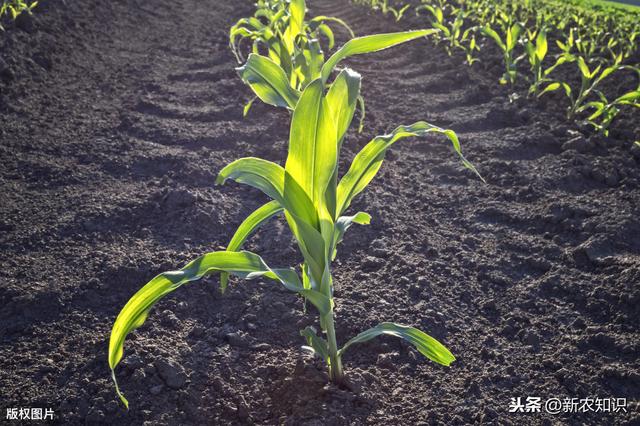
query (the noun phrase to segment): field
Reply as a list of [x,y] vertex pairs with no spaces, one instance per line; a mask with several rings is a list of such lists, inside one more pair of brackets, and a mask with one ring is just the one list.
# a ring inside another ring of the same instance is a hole
[[[331,384],[323,362],[302,351],[299,330],[316,322],[290,292],[268,280],[234,281],[222,296],[215,276],[185,286],[152,309],[147,323],[129,336],[117,378],[131,405],[127,412],[115,394],[107,359],[109,334],[118,312],[140,287],[160,272],[173,270],[208,251],[224,249],[242,219],[269,200],[261,191],[234,183],[214,187],[218,172],[231,161],[250,155],[281,163],[286,156],[291,113],[256,101],[244,118],[242,106],[254,96],[234,69],[238,64],[228,45],[229,28],[240,18],[254,14],[253,1],[87,1],[77,2],[44,1],[0,32],[0,183],[0,419],[5,420],[5,409],[20,407],[53,408],[55,424],[307,424],[593,424],[640,424],[640,145],[639,109],[621,111],[606,137],[567,120],[561,92],[535,99],[510,98],[511,86],[497,84],[504,67],[499,51],[488,43],[479,63],[467,67],[461,54],[448,55],[442,46],[420,39],[392,49],[347,59],[345,63],[361,73],[366,112],[362,134],[353,124],[342,147],[342,171],[369,140],[402,124],[423,120],[457,132],[467,159],[478,169],[486,184],[464,167],[441,135],[407,139],[394,145],[368,191],[354,201],[352,210],[369,212],[372,224],[348,232],[333,267],[337,339],[341,342],[382,321],[398,321],[420,327],[446,345],[458,359],[448,368],[425,360],[409,343],[387,336],[353,348],[343,359],[349,385]],[[345,20],[358,36],[423,28],[425,23],[410,12],[402,20],[345,0],[309,0],[309,16],[331,15]],[[509,413],[510,400],[514,398],[627,398],[626,413]],[[273,265],[286,266],[303,261],[283,217],[267,222],[244,246]],[[614,78],[606,87],[632,87],[633,78]],[[337,45],[346,42],[347,31],[336,29]],[[524,81],[514,86],[527,93]]]

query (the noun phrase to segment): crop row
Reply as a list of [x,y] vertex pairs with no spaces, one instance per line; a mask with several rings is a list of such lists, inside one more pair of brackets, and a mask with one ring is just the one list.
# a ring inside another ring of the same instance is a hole
[[[393,16],[398,21],[410,11],[423,18],[438,32],[434,37],[435,43],[443,46],[449,55],[459,52],[464,53],[465,61],[470,66],[482,59],[480,55],[489,43],[493,43],[501,53],[504,71],[499,83],[514,86],[519,77],[527,81],[526,96],[537,98],[559,90],[566,96],[566,118],[571,121],[585,122],[600,134],[607,136],[611,124],[623,108],[640,108],[640,68],[638,43],[640,39],[640,13],[611,7],[583,7],[577,1],[535,0],[520,1],[504,0],[421,0],[419,4],[399,1],[392,6],[388,0],[351,0]],[[621,72],[636,75],[636,86],[620,89],[609,84],[613,76],[618,77]]]

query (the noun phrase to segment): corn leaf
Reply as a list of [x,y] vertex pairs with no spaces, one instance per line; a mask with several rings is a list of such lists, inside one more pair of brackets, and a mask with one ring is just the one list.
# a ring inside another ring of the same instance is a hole
[[427,29],[425,30],[420,30],[383,34],[379,34],[355,38],[350,40],[346,43],[327,60],[322,69],[321,76],[325,83],[333,70],[340,61],[351,56],[379,51],[406,42],[435,33],[437,29]]
[[516,23],[507,31],[507,37],[506,46],[508,51],[512,51],[515,47],[519,40],[521,34],[523,30],[523,28],[520,24]]
[[416,328],[388,322],[383,322],[377,326],[363,332],[348,341],[340,350],[340,356],[352,345],[358,343],[362,343],[381,335],[391,335],[405,340],[412,344],[422,354],[429,359],[442,365],[449,366],[455,359],[452,353],[443,345],[437,340]]
[[352,224],[369,225],[370,224],[371,216],[367,213],[363,212],[359,212],[352,216],[342,216],[336,221],[335,226],[334,240],[332,245],[333,249],[332,256],[332,260],[336,258],[337,252],[337,245],[342,242],[344,235],[346,231]]
[[591,72],[588,67],[583,57],[578,57],[577,62],[579,68],[584,78],[588,79],[591,75]]
[[242,80],[249,85],[256,95],[264,102],[273,106],[284,107],[294,109],[300,95],[298,91],[291,87],[289,80],[283,68],[272,60],[263,56],[251,53],[245,65],[236,69]]
[[462,154],[460,144],[455,132],[437,127],[425,122],[418,122],[408,126],[399,126],[392,133],[376,137],[370,142],[356,155],[349,169],[340,182],[337,189],[337,211],[340,216],[349,206],[353,198],[363,190],[372,180],[380,168],[386,152],[395,142],[406,137],[421,136],[434,132],[447,136],[451,142],[454,149],[461,159],[464,165],[482,179],[480,175],[473,165],[465,159]]
[[231,179],[239,183],[246,184],[260,190],[268,196],[276,201],[296,217],[317,228],[318,222],[316,211],[310,198],[304,190],[280,165],[260,158],[246,157],[232,162],[221,170],[216,180],[216,184],[223,184],[227,179]]
[[548,47],[546,31],[545,29],[542,29],[537,36],[536,41],[536,48],[535,53],[539,61],[542,61],[545,57],[547,53]]
[[305,337],[308,345],[307,347],[317,356],[322,359],[326,362],[329,357],[328,347],[327,343],[325,339],[317,335],[317,332],[315,328],[311,326],[307,326],[307,327],[299,332],[301,336]]
[[320,219],[324,219],[323,214],[326,209],[325,192],[337,163],[337,144],[335,127],[332,115],[324,95],[324,84],[320,79],[316,79],[303,91],[292,118],[289,145],[289,151],[285,167],[287,174],[292,178],[285,183],[285,193],[289,188],[287,184],[290,181],[296,182],[309,197],[320,215]]
[[178,271],[165,272],[155,277],[138,291],[127,303],[119,314],[113,326],[109,342],[109,349],[108,360],[119,397],[128,409],[128,402],[117,386],[114,369],[122,358],[125,338],[130,332],[139,327],[144,323],[151,308],[165,296],[171,293],[184,284],[194,281],[214,272],[223,271],[246,278],[267,277],[278,281],[288,289],[302,294],[320,310],[327,312],[330,308],[329,301],[327,297],[313,290],[304,289],[295,271],[288,269],[270,269],[258,255],[247,252],[230,252],[222,251],[208,253],[191,262]]
[[[237,229],[231,240],[226,248],[226,251],[238,251],[243,245],[249,236],[253,233],[265,222],[277,214],[283,211],[283,208],[278,201],[273,200],[260,207],[250,214],[241,224]],[[223,271],[220,276],[220,288],[223,293],[226,289],[228,284],[229,273]]]
[[[345,135],[352,121],[356,107],[360,99],[361,76],[357,73],[349,68],[344,68],[333,82],[326,95],[326,99],[336,127],[338,146],[337,150],[339,154]],[[327,188],[326,197],[327,208],[332,218],[336,218],[336,192],[338,172],[338,166],[336,162],[331,181]],[[364,107],[362,109],[364,115]]]
[[493,39],[502,51],[506,51],[507,49],[506,45],[503,42],[501,38],[497,33],[496,31],[492,29],[490,25],[487,25],[481,29],[481,32],[486,35]]
[[313,18],[309,21],[311,23],[309,24],[314,24],[322,22],[335,22],[342,26],[348,31],[350,38],[355,38],[355,35],[353,31],[347,23],[341,19],[340,18],[332,17],[321,15],[322,16],[317,16]]

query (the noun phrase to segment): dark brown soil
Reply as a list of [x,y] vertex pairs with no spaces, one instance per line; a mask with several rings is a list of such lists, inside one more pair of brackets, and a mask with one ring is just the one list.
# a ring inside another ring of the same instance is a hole
[[[340,342],[383,320],[417,325],[447,344],[459,359],[449,368],[434,365],[397,339],[385,338],[355,348],[344,358],[352,389],[331,386],[321,365],[302,353],[298,330],[314,322],[294,296],[267,281],[236,282],[224,297],[217,292],[217,278],[189,285],[154,309],[147,324],[132,335],[117,377],[132,406],[128,413],[117,402],[106,361],[109,330],[120,308],[139,287],[159,272],[174,269],[204,252],[224,247],[240,220],[266,200],[259,192],[237,185],[213,186],[217,171],[236,158],[254,155],[281,162],[285,157],[289,118],[287,112],[257,104],[245,120],[240,112],[251,94],[236,75],[226,36],[230,24],[253,11],[252,1],[109,1],[43,2],[33,18],[24,17],[0,36],[0,250],[0,416],[10,407],[50,407],[59,424],[334,424],[639,424],[640,387],[640,153],[626,140],[585,137],[563,122],[553,101],[508,103],[506,89],[498,87],[499,57],[472,69],[423,41],[348,62],[364,75],[363,88],[368,108],[364,134],[351,133],[343,154],[349,158],[374,135],[422,119],[459,131],[467,155],[489,182],[485,185],[464,170],[441,138],[403,141],[394,147],[379,175],[353,208],[373,214],[372,226],[350,229],[335,265],[338,335]],[[511,397],[554,398],[616,397],[629,399],[628,414],[508,414]],[[312,1],[312,13],[340,16],[361,35],[418,26],[411,18],[398,24],[343,0]],[[299,259],[284,221],[274,220],[247,244],[274,266],[290,266]],[[638,115],[619,120],[614,135],[638,135]]]

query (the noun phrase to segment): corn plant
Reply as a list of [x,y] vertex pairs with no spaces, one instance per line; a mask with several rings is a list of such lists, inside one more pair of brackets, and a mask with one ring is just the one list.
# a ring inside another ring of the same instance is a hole
[[582,56],[580,56],[574,59],[580,72],[581,78],[580,89],[574,90],[567,82],[557,81],[549,84],[538,96],[560,89],[562,89],[571,104],[567,109],[567,120],[574,120],[577,114],[584,111],[590,107],[587,102],[591,95],[597,94],[597,89],[603,80],[618,70],[626,68],[621,63],[622,55],[619,55],[611,66],[604,68],[600,65],[591,70]]
[[515,84],[517,73],[517,64],[522,57],[515,57],[515,49],[519,42],[523,29],[522,25],[518,23],[510,24],[506,22],[503,27],[504,36],[502,37],[490,25],[486,25],[481,29],[482,33],[494,40],[496,44],[502,52],[505,68],[505,72],[500,80],[500,84]]
[[[255,93],[257,98],[270,105],[288,108],[290,111],[294,109],[301,93],[296,87],[292,86],[286,73],[282,74],[283,68],[276,62],[268,57],[252,53],[245,64],[237,69],[243,81],[251,87]],[[336,65],[331,63],[339,51],[348,56],[379,51],[408,41],[434,34],[438,30],[428,29],[404,32],[381,34],[354,38],[350,40],[319,69],[315,69],[310,74],[311,79],[319,77],[325,69],[332,69]],[[359,94],[358,101],[360,112],[360,120],[359,131],[362,131],[365,114],[365,103],[363,97]],[[278,81],[277,90],[272,87],[273,81]],[[325,81],[328,76],[322,76]],[[325,67],[329,64],[329,68]]]
[[402,18],[403,17],[405,12],[411,7],[411,4],[407,4],[399,8],[389,7],[388,9],[392,14],[393,15],[396,22],[399,22]]
[[530,64],[532,75],[532,83],[528,93],[537,95],[539,86],[543,76],[543,69],[542,64],[547,53],[548,49],[546,29],[544,28],[537,32],[527,29],[528,38],[525,44],[525,50]]
[[[352,121],[360,91],[361,76],[348,68],[341,71],[327,90],[327,82],[337,64],[346,57],[377,49],[390,42],[388,36],[368,40],[352,40],[335,53],[323,66],[320,75],[300,93],[292,115],[288,154],[284,167],[274,162],[252,157],[238,159],[220,170],[216,183],[221,184],[230,180],[257,188],[272,200],[249,215],[239,227],[226,250],[206,253],[179,270],[160,274],[147,283],[127,302],[114,323],[109,343],[108,359],[117,393],[127,408],[129,404],[116,383],[115,369],[122,357],[125,338],[132,331],[143,324],[153,306],[166,296],[185,284],[218,272],[224,273],[220,289],[225,290],[229,274],[245,279],[262,278],[273,280],[291,291],[300,295],[318,311],[321,336],[310,326],[300,332],[310,350],[327,364],[331,382],[340,383],[344,380],[342,358],[349,347],[381,335],[390,335],[406,340],[428,359],[447,366],[456,359],[445,346],[422,331],[412,327],[385,321],[353,337],[339,349],[335,331],[335,315],[334,282],[331,272],[331,263],[337,253],[337,247],[351,224],[369,224],[370,215],[362,211],[348,216],[347,212],[354,198],[365,189],[381,167],[387,150],[400,139],[434,133],[447,136],[466,167],[476,170],[462,155],[459,142],[454,132],[423,122],[398,127],[391,133],[376,137],[356,155],[346,173],[339,179],[338,160],[344,137]],[[246,251],[239,251],[245,240],[268,219],[279,213],[283,213],[303,258],[303,263],[299,269],[269,267],[259,255]],[[280,66],[270,85],[274,99],[291,89]],[[257,96],[265,96],[266,87],[253,84]]]
[[569,32],[564,41],[556,40],[556,43],[564,55],[571,55],[582,56],[588,63],[592,60],[596,54],[600,42],[588,38],[584,36],[577,35],[577,28],[570,28]]
[[239,46],[240,42],[245,39],[252,41],[252,52],[258,54],[263,47],[267,55],[285,70],[292,86],[298,90],[303,89],[314,77],[319,71],[324,61],[324,54],[320,42],[321,35],[327,38],[329,49],[333,49],[335,42],[334,32],[328,24],[332,22],[340,24],[347,30],[351,38],[355,37],[354,33],[346,23],[339,18],[324,16],[317,16],[309,21],[305,20],[306,10],[306,0],[293,0],[289,1],[263,2],[258,4],[258,8],[253,17],[240,19],[230,30],[229,39],[230,46],[239,63],[245,62]]
[[589,102],[585,105],[586,109],[591,109],[594,111],[586,119],[587,123],[593,126],[596,131],[604,136],[608,136],[609,128],[612,122],[620,112],[620,108],[628,106],[640,108],[640,68],[628,66],[623,66],[619,69],[627,69],[635,71],[638,77],[639,82],[638,87],[634,90],[629,91],[611,101],[608,100],[602,91],[594,90],[599,100]]
[[[3,0],[0,6],[0,20],[6,16],[10,16],[11,19],[15,20],[21,13],[26,12],[31,14],[33,9],[38,5],[38,1],[34,1],[28,2],[24,0]],[[0,21],[0,30],[4,31],[4,27],[2,26]]]
[[424,10],[431,14],[431,24],[433,28],[440,30],[438,36],[440,40],[445,42],[445,49],[448,55],[452,56],[454,49],[461,49],[465,54],[467,64],[471,65],[478,60],[474,55],[474,51],[479,51],[479,47],[476,42],[475,33],[477,27],[472,27],[464,28],[465,24],[465,20],[468,16],[469,12],[464,10],[451,7],[454,18],[450,21],[445,20],[445,8],[426,4],[416,7],[416,14],[420,17],[420,12]]

